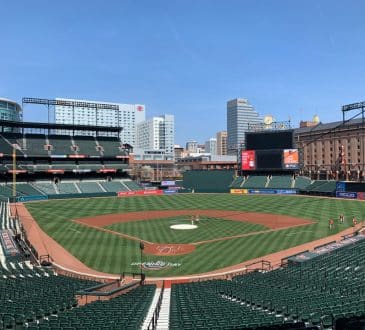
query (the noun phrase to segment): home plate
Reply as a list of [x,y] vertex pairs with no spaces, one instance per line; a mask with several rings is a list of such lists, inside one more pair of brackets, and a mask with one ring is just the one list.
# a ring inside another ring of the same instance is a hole
[[197,225],[189,224],[179,224],[175,225],[171,225],[170,227],[171,229],[182,230],[189,230],[198,228],[198,226]]

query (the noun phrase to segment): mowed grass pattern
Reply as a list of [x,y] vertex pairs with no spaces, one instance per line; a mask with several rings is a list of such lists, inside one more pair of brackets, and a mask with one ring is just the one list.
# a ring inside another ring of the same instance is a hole
[[[352,216],[360,220],[364,219],[364,201],[333,199],[299,196],[260,196],[248,195],[244,196],[224,194],[179,194],[171,196],[148,196],[120,198],[99,198],[89,199],[55,200],[43,202],[33,202],[25,205],[43,229],[52,237],[80,260],[92,268],[105,272],[118,274],[122,271],[139,271],[139,266],[131,266],[131,263],[140,261],[138,242],[130,240],[80,225],[70,220],[95,215],[154,210],[189,209],[220,209],[282,214],[315,220],[315,224],[274,232],[268,232],[246,237],[227,240],[199,245],[193,253],[187,255],[166,257],[144,256],[144,261],[155,261],[159,260],[177,263],[181,263],[181,267],[146,272],[150,276],[159,276],[192,274],[214,270],[265,255],[327,236],[351,226]],[[340,213],[345,214],[346,220],[344,224],[340,224],[335,220],[336,225],[334,230],[329,230],[327,221],[331,218],[337,220]]]
[[219,238],[223,237],[227,237],[259,231],[267,230],[270,229],[262,225],[229,220],[225,219],[202,216],[197,224],[198,228],[190,230],[178,230],[169,228],[171,225],[182,224],[191,224],[191,218],[188,216],[179,216],[175,217],[160,219],[152,219],[148,220],[122,223],[118,223],[104,227],[115,231],[137,237],[150,242],[159,243],[191,243]]

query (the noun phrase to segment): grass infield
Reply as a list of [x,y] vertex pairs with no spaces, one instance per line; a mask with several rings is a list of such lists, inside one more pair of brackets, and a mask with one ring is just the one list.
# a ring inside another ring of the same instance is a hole
[[[145,272],[150,276],[169,276],[193,274],[210,271],[235,264],[321,238],[333,234],[350,226],[352,217],[357,217],[360,221],[365,218],[364,205],[361,201],[320,198],[300,196],[267,196],[216,194],[179,194],[170,196],[156,196],[55,200],[28,203],[26,206],[43,230],[80,260],[90,267],[100,271],[117,274],[123,271],[139,271],[139,267],[132,264],[140,261],[139,243],[125,238],[75,223],[70,220],[98,215],[150,210],[207,209],[232,210],[289,215],[314,220],[314,224],[277,231],[270,231],[249,236],[198,245],[191,254],[176,256],[164,257],[145,255],[143,261],[162,261],[181,264],[180,266],[154,271]],[[114,230],[133,235],[153,242],[176,243],[185,243],[261,230],[266,228],[258,225],[227,220],[201,217],[202,224],[207,223],[206,229],[202,228],[191,231],[172,231],[169,227],[176,219],[161,219],[115,224],[109,227]],[[335,230],[329,230],[327,221],[332,217],[335,221]],[[339,225],[338,218],[341,213],[345,215],[345,223]]]

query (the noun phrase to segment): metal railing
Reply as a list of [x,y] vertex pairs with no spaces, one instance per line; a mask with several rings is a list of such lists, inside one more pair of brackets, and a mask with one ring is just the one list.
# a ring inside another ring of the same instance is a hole
[[149,330],[155,330],[157,326],[157,322],[159,317],[160,310],[161,308],[164,291],[164,280],[163,282],[162,288],[161,290],[155,310],[147,328]]

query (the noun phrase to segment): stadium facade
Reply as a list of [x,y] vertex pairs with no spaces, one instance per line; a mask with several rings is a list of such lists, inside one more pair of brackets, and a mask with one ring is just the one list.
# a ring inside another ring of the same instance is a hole
[[297,128],[294,132],[296,142],[298,147],[301,152],[303,174],[307,175],[313,178],[332,179],[363,180],[365,175],[365,122],[361,118],[354,119],[344,123],[341,121],[324,124],[320,123],[314,126]]
[[16,102],[9,99],[4,98],[0,98],[0,120],[19,121],[22,119],[22,109],[20,105]]
[[227,142],[228,154],[232,154],[236,155],[241,146],[244,146],[245,142],[245,134],[248,130],[250,125],[259,124],[262,120],[257,112],[255,111],[253,106],[249,103],[247,99],[237,98],[227,102]]
[[[145,120],[145,106],[141,104],[128,104],[105,102],[59,98],[55,100],[66,101],[80,102],[80,106],[58,105],[55,106],[55,122],[58,124],[85,125],[115,127],[123,127],[120,137],[122,143],[134,146],[136,143],[136,124]],[[104,104],[115,105],[115,109],[100,109],[93,107],[82,106],[83,101],[85,103]],[[76,132],[80,135],[89,135],[91,132]]]

